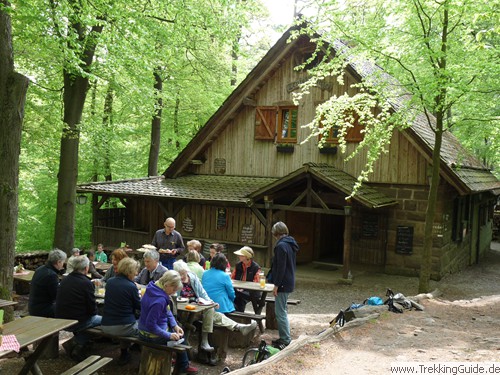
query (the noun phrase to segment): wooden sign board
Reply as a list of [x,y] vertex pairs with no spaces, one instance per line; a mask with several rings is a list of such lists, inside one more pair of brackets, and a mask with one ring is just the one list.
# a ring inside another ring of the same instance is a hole
[[413,227],[407,226],[398,226],[396,236],[396,253],[401,254],[412,254],[413,236]]
[[219,230],[220,230],[225,228],[227,224],[227,208],[218,208],[217,210],[216,225],[216,229]]
[[241,230],[240,238],[240,242],[245,243],[251,244],[253,243],[254,229],[254,225],[252,224],[244,224]]

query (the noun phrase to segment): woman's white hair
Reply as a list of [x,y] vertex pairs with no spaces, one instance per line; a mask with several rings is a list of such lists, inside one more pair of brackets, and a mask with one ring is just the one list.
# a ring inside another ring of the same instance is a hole
[[190,272],[190,269],[186,262],[182,261],[184,260],[179,260],[175,262],[174,262],[173,266],[175,271],[179,272],[179,273],[184,271],[186,272]]

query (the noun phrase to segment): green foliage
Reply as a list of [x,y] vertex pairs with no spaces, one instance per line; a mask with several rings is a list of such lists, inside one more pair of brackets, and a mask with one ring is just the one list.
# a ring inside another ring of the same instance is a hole
[[[61,132],[63,128],[63,69],[88,77],[91,83],[79,128],[80,132],[78,181],[104,180],[105,174],[111,174],[113,180],[146,176],[151,132],[151,120],[156,111],[157,98],[161,97],[163,104],[159,168],[161,173],[230,93],[231,50],[238,35],[249,35],[249,23],[261,5],[258,0],[203,0],[145,1],[133,2],[120,0],[112,2],[101,0],[91,2],[67,0],[48,2],[41,0],[12,0],[14,11],[12,15],[16,69],[32,79],[27,99],[22,144],[20,182],[20,200],[17,251],[23,251],[52,248],[54,229]],[[90,202],[82,206],[76,205],[75,247],[91,247],[91,206]],[[87,42],[97,42],[95,57],[89,69],[82,70],[80,48],[72,48],[82,42],[82,33],[97,25],[105,26],[98,40],[92,34]],[[153,88],[155,70],[159,71],[163,81],[163,90],[157,93]],[[104,106],[107,93],[112,92],[112,111],[106,119]],[[85,29],[68,29],[69,21],[78,21]]]

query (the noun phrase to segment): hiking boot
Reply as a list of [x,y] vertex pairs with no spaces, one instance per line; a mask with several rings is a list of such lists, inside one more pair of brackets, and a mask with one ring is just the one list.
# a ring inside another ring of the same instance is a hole
[[198,372],[198,368],[194,367],[190,365],[185,369],[180,371],[179,374],[180,375],[196,375]]
[[82,345],[78,344],[76,344],[73,349],[70,356],[74,361],[79,362],[83,361],[84,360],[88,357],[86,347]]

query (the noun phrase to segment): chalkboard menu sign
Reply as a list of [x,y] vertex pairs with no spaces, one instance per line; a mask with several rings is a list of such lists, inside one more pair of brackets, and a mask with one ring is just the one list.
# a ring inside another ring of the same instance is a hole
[[413,227],[405,226],[397,226],[396,243],[396,253],[403,254],[412,254],[413,236]]
[[379,230],[378,225],[378,216],[374,215],[367,215],[363,217],[362,222],[362,237],[367,238],[377,238]]
[[249,243],[249,244],[253,243],[254,228],[253,224],[244,224],[242,228],[240,238],[240,242],[245,243]]
[[192,221],[192,219],[188,217],[187,217],[183,219],[182,223],[182,227],[184,232],[188,232],[188,233],[193,231],[194,227]]
[[217,210],[216,225],[216,229],[219,230],[223,229],[226,227],[227,221],[227,209],[225,208],[218,208]]

